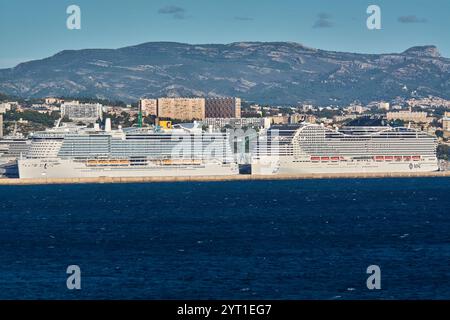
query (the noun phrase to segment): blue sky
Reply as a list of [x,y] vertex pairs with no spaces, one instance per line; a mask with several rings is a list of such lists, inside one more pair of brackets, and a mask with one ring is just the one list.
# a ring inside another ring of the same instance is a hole
[[[173,41],[199,44],[208,43],[226,43],[242,41],[292,41],[320,49],[367,53],[400,52],[412,46],[430,44],[436,45],[444,56],[450,57],[450,0],[370,0],[277,0],[126,0],[0,0],[0,68],[11,67],[23,61],[45,58],[65,49],[104,48],[116,48],[151,41]],[[382,15],[382,30],[368,30],[366,26],[366,8],[371,4],[380,5]],[[66,25],[66,8],[73,3],[81,7],[81,30],[67,30]]]

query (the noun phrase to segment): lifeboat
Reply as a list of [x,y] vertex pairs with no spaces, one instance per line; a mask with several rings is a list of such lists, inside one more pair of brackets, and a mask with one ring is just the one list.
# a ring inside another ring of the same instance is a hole
[[413,156],[412,159],[414,161],[420,161],[421,160],[421,156]]
[[199,165],[202,163],[201,160],[187,159],[172,159],[174,160],[169,159],[166,159],[162,160],[162,165]]
[[330,159],[330,157],[321,157],[321,161],[329,161]]
[[320,161],[320,157],[312,157],[309,159],[313,162],[317,162]]
[[129,160],[123,160],[105,159],[97,160],[88,160],[87,163],[88,166],[99,166],[118,165],[129,165]]
[[341,159],[338,157],[331,157],[331,161],[336,162],[337,162]]
[[393,161],[394,157],[392,156],[386,156],[385,159],[385,161],[389,162]]

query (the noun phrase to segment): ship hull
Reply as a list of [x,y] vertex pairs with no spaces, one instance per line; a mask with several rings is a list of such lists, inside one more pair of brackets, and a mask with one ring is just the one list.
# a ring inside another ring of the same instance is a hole
[[210,176],[235,175],[239,173],[237,164],[208,163],[193,165],[184,165],[174,166],[162,165],[130,166],[116,167],[112,166],[92,167],[87,165],[86,162],[79,162],[71,160],[59,159],[24,159],[18,161],[19,177],[31,179],[48,178],[86,178],[109,177],[159,177],[182,176]]
[[288,159],[279,158],[278,160],[270,159],[266,159],[255,161],[252,165],[252,174],[259,175],[307,174],[347,173],[391,173],[414,172],[429,172],[438,171],[438,163],[437,159],[428,159],[415,162],[380,162],[374,161],[352,162],[340,162],[316,163],[309,161],[299,161],[291,157],[285,157]]

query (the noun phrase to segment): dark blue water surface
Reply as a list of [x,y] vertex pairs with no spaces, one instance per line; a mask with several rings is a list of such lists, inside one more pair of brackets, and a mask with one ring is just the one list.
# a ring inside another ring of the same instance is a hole
[[[322,180],[186,183],[15,186],[0,186],[0,299],[24,298],[29,299],[285,299],[426,299],[450,298],[450,178],[423,178],[416,179]],[[82,273],[82,290],[69,291],[66,286],[66,267],[73,264],[79,265]],[[381,291],[368,290],[366,286],[366,268],[373,264],[381,266]]]

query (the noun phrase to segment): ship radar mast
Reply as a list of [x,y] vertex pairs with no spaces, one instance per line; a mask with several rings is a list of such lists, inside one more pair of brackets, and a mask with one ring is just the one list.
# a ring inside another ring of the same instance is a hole
[[142,106],[139,102],[138,111],[138,127],[141,128],[143,127],[143,119],[142,110]]

